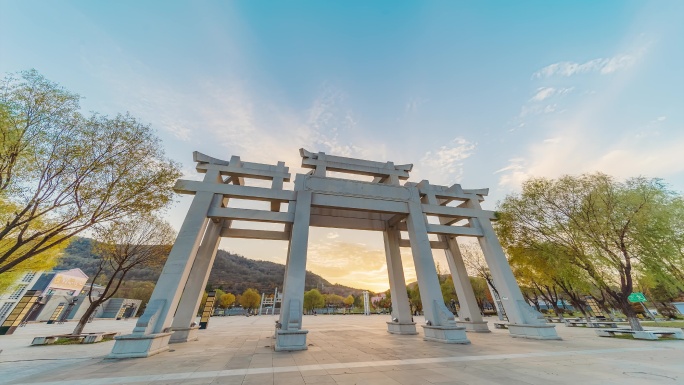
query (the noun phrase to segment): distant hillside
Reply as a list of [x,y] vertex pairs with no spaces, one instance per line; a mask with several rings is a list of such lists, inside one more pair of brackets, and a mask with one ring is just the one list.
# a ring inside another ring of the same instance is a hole
[[[281,291],[285,268],[284,265],[266,261],[253,260],[219,249],[213,266],[208,285],[212,288],[219,288],[227,292],[241,293],[248,288],[254,288],[261,292],[271,293],[276,286]],[[100,259],[91,252],[93,241],[87,238],[77,238],[65,249],[65,253],[56,269],[62,269],[79,268],[91,277],[95,273]],[[358,296],[364,290],[338,285],[334,285],[318,275],[307,271],[305,289],[317,288],[324,293],[332,293],[344,296],[351,294]],[[157,269],[142,268],[133,270],[127,275],[127,280],[134,281],[149,281],[156,282],[161,272],[161,268]]]

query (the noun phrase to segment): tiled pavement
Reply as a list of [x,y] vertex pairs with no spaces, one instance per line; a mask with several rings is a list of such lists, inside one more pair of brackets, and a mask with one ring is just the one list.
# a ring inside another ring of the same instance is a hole
[[[102,384],[257,384],[261,385],[330,384],[393,384],[398,385],[421,384],[664,384],[684,383],[684,341],[646,341],[600,338],[590,329],[556,326],[563,341],[538,341],[511,338],[506,330],[495,330],[487,334],[468,333],[471,345],[450,345],[423,341],[421,336],[397,336],[386,333],[387,316],[305,316],[304,325],[308,330],[309,350],[300,352],[273,352],[273,316],[256,317],[217,317],[211,319],[209,329],[200,332],[200,341],[171,345],[171,351],[145,359],[105,360],[114,342],[84,345],[28,347],[33,336],[70,332],[74,324],[55,325],[33,324],[18,330],[13,336],[0,336],[0,383],[15,384],[91,385]],[[121,331],[127,334],[133,328],[134,320],[124,321],[97,321],[88,325],[86,331]]]

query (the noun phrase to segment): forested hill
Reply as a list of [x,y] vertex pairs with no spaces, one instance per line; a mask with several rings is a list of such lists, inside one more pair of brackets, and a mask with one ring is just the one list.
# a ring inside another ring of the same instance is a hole
[[[248,288],[254,288],[261,292],[272,292],[276,286],[281,290],[285,266],[281,264],[265,261],[252,260],[223,250],[219,250],[216,257],[209,280],[209,286],[213,288],[220,288],[226,292],[241,293]],[[56,269],[79,268],[91,277],[96,271],[100,258],[93,254],[91,250],[93,240],[86,238],[77,238],[65,249],[65,253]],[[323,293],[333,293],[344,296],[351,294],[356,296],[360,295],[363,289],[357,289],[339,285],[333,285],[318,275],[307,271],[305,285],[307,290],[318,287]],[[131,271],[127,276],[127,280],[136,281],[149,281],[156,282],[162,269],[140,268]]]

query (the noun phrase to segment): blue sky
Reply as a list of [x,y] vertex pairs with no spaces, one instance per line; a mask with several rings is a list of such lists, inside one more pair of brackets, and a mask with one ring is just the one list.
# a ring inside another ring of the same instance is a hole
[[[298,148],[347,156],[415,164],[411,180],[428,179],[435,184],[461,183],[465,188],[490,187],[490,196],[484,207],[492,209],[506,194],[517,190],[524,178],[601,171],[621,178],[640,175],[663,178],[675,191],[684,192],[684,22],[684,1],[523,1],[519,2],[393,1],[147,1],[94,2],[90,1],[0,1],[0,73],[35,68],[50,79],[84,96],[83,108],[108,114],[128,111],[156,128],[170,157],[183,163],[189,178],[194,177],[191,150],[226,159],[239,154],[244,160],[268,163],[284,160],[293,172],[299,170]],[[378,290],[387,288],[381,234],[313,228],[308,268],[335,282]],[[284,262],[286,246],[282,242],[224,241],[221,247],[254,258]],[[188,206],[188,199],[182,199],[166,216],[178,228]],[[412,277],[410,257],[405,256],[406,275]]]

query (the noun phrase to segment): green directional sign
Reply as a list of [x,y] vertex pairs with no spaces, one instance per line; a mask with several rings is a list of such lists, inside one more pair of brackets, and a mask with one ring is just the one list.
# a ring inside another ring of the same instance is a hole
[[634,292],[629,295],[628,300],[631,302],[646,302],[646,299],[642,292]]

